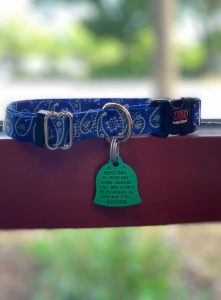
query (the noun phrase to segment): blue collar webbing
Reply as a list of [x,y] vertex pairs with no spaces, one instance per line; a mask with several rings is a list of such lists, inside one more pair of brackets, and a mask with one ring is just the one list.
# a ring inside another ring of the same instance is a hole
[[[6,116],[4,124],[4,130],[8,136],[18,140],[26,141],[36,143],[37,135],[45,135],[42,130],[39,131],[36,124],[39,118],[39,112],[43,110],[56,112],[69,111],[73,117],[73,137],[74,141],[92,138],[100,138],[116,136],[124,133],[127,125],[124,117],[121,112],[115,109],[102,109],[103,105],[109,102],[113,102],[118,103],[124,106],[129,110],[133,123],[133,135],[145,135],[166,136],[169,134],[187,134],[196,130],[200,125],[200,100],[195,98],[182,98],[178,100],[167,101],[167,99],[161,100],[152,100],[147,98],[125,99],[108,98],[98,99],[57,99],[16,101],[9,104],[6,110]],[[69,135],[69,121],[66,115],[59,118],[55,116],[51,116],[48,122],[49,142],[53,147],[61,147],[68,143]]]

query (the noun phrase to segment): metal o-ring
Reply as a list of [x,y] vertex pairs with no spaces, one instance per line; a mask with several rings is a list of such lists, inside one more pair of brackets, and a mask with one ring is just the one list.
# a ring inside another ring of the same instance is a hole
[[[127,121],[127,128],[126,132],[123,137],[117,137],[116,140],[117,143],[121,143],[125,142],[129,139],[132,134],[132,119],[130,113],[123,105],[116,103],[106,103],[103,107],[103,109],[112,108],[114,108],[118,110],[123,113]],[[108,137],[106,139],[110,144],[112,139]]]

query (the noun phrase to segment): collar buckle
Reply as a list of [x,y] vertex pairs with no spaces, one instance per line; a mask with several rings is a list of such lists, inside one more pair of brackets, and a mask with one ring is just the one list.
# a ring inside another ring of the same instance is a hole
[[170,134],[175,135],[185,135],[194,132],[199,126],[199,124],[196,124],[196,112],[200,109],[199,105],[199,99],[195,98],[180,98],[182,99],[171,100],[171,101],[163,99],[155,100],[151,101],[151,106],[156,107],[160,107],[160,117],[161,121],[160,130],[158,134],[154,134],[161,137],[165,137]]

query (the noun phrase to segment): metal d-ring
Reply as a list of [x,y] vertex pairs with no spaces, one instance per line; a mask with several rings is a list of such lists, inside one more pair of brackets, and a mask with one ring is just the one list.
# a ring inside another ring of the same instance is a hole
[[[123,113],[127,121],[127,128],[126,132],[123,137],[116,137],[118,143],[122,143],[127,141],[130,137],[132,134],[132,119],[129,111],[123,105],[116,103],[106,103],[103,107],[103,109],[110,108],[114,108],[118,110]],[[107,137],[106,139],[110,144],[111,142],[111,138]]]
[[126,142],[130,137],[132,134],[132,119],[130,113],[125,107],[120,104],[116,103],[106,103],[103,107],[103,109],[110,108],[114,108],[118,110],[123,113],[127,121],[127,126],[124,136],[111,138],[107,137],[106,139],[110,144],[110,160],[115,164],[117,163],[117,159],[119,156],[119,144],[122,143]]

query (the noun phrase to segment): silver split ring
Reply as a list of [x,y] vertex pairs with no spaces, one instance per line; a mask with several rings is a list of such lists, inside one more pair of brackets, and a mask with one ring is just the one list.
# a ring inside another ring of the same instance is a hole
[[111,160],[113,164],[117,164],[117,159],[119,156],[119,144],[116,139],[117,138],[113,138],[112,140],[111,138],[110,151],[110,160]]

